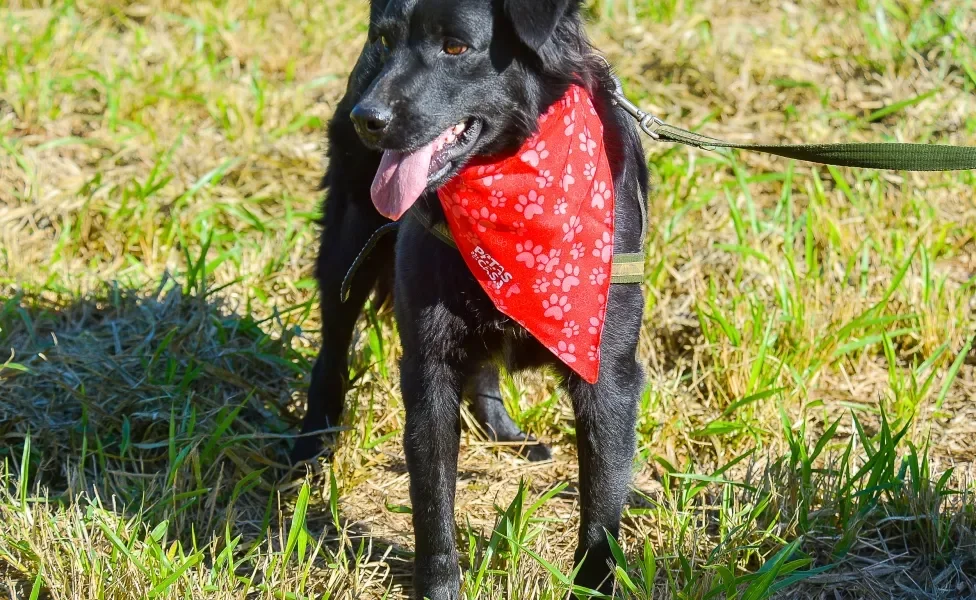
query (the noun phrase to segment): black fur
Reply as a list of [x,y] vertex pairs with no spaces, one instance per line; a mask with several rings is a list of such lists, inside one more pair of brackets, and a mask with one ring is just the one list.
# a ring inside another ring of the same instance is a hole
[[[337,423],[346,376],[345,356],[353,322],[368,294],[395,256],[393,297],[402,344],[401,385],[407,416],[405,442],[416,538],[415,590],[417,598],[457,599],[460,582],[453,513],[460,426],[460,399],[467,388],[497,399],[496,361],[503,359],[512,370],[549,365],[558,371],[575,408],[582,518],[576,562],[586,557],[576,583],[605,591],[611,588],[607,531],[616,536],[632,470],[637,405],[644,377],[636,358],[644,295],[638,285],[612,285],[602,346],[602,364],[598,383],[590,385],[563,365],[522,328],[498,312],[470,274],[457,250],[434,238],[416,219],[404,218],[396,240],[385,240],[357,274],[349,304],[338,303],[338,285],[351,261],[373,231],[386,222],[370,206],[369,189],[382,149],[408,150],[427,143],[456,122],[473,118],[483,126],[471,154],[511,153],[533,132],[538,118],[574,81],[590,89],[606,129],[606,143],[617,195],[615,247],[618,252],[640,251],[641,204],[647,196],[647,172],[637,131],[629,117],[611,103],[612,80],[590,47],[579,18],[578,0],[372,0],[370,39],[363,51],[329,131],[331,160],[324,184],[330,190],[317,274],[321,288],[324,344],[313,374],[306,431]],[[444,219],[432,191],[460,169],[461,160],[439,181],[434,181],[412,211],[425,210],[432,219]],[[349,116],[355,106],[360,114],[384,114],[382,127],[362,127],[359,138]],[[445,37],[460,41],[471,49],[459,57],[441,53]],[[493,409],[481,418],[501,420],[497,404],[486,404]]]
[[[302,434],[292,451],[292,461],[297,463],[312,459],[323,452],[322,438],[316,433],[339,425],[344,407],[344,397],[348,382],[348,350],[355,324],[369,295],[375,291],[379,301],[388,296],[392,286],[394,236],[381,240],[354,276],[348,301],[340,301],[340,286],[351,265],[374,231],[389,222],[376,211],[370,199],[369,188],[378,166],[381,153],[364,146],[348,116],[382,66],[382,54],[376,44],[375,28],[371,27],[370,36],[350,77],[345,95],[338,105],[328,131],[330,162],[321,186],[328,194],[322,225],[316,275],[319,285],[323,343],[313,370]],[[520,430],[504,409],[498,383],[497,369],[492,365],[486,365],[468,390],[476,419],[489,438],[495,441],[519,443],[516,450],[531,461],[542,461],[552,458],[548,448]],[[371,23],[378,19],[380,1],[371,5]]]

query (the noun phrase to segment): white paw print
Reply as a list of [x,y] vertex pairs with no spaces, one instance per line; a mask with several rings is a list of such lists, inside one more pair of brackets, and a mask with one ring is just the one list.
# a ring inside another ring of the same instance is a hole
[[575,355],[576,351],[575,345],[564,341],[559,341],[557,345],[557,355],[562,361],[568,364],[574,363],[578,360]]
[[575,261],[585,254],[585,248],[582,242],[575,242],[570,252],[570,254]]
[[542,207],[545,200],[544,196],[540,195],[534,190],[530,190],[527,196],[521,194],[518,198],[518,205],[514,206],[518,212],[522,213],[527,220],[531,220],[535,215],[539,215],[543,213]]
[[536,181],[540,188],[544,188],[552,186],[554,179],[554,177],[549,169],[544,171],[540,172],[539,176],[536,177]]
[[548,300],[543,300],[544,316],[552,318],[559,321],[563,320],[565,313],[569,312],[572,307],[567,296],[559,296],[553,293]]
[[486,165],[478,168],[477,175],[484,186],[489,187],[496,181],[502,179],[504,175],[495,172],[497,168],[495,165]]
[[547,273],[552,273],[555,268],[560,264],[561,250],[557,249],[553,249],[546,255],[539,256],[537,269],[541,271],[543,270]]
[[588,357],[589,361],[594,362],[598,361],[600,357],[599,349],[595,346],[591,345],[588,353]]
[[565,173],[563,175],[560,186],[562,187],[563,191],[568,193],[570,187],[575,183],[575,179],[573,175],[572,165],[567,164]]
[[486,207],[482,207],[480,211],[476,210],[471,213],[469,220],[472,226],[476,226],[480,233],[484,233],[489,229],[496,229],[497,214],[493,213]]
[[593,269],[589,277],[590,281],[592,285],[602,286],[607,277],[605,270],[601,267]]
[[[543,250],[542,246],[538,244],[534,244],[531,240],[527,240],[523,243],[516,243],[516,249],[517,253],[516,258],[517,261],[525,264],[527,268],[531,269],[535,267],[537,259],[539,258]],[[541,258],[547,258],[544,254]]]
[[571,137],[575,130],[576,115],[574,111],[571,115],[564,116],[563,122],[565,127],[564,131],[565,137]]
[[546,148],[546,143],[536,138],[534,138],[528,143],[529,149],[520,156],[521,160],[533,167],[538,167],[540,162],[549,156],[549,152]]
[[596,317],[590,317],[589,321],[590,325],[587,331],[592,335],[596,335],[599,331],[599,329],[602,323],[600,319]]
[[589,181],[593,179],[596,173],[596,165],[592,162],[588,162],[584,167],[584,177]]
[[527,233],[527,227],[523,221],[516,221],[512,223],[512,227],[515,231],[518,237],[524,237]]
[[611,211],[607,211],[605,215],[604,222],[604,224],[608,226],[612,225],[613,221],[613,212]]
[[543,294],[547,292],[549,288],[550,283],[547,277],[542,277],[533,284],[533,289],[536,293]]
[[581,269],[568,263],[561,268],[555,271],[556,276],[553,281],[553,284],[564,292],[568,293],[575,287],[580,285],[579,273]]
[[554,213],[558,215],[565,215],[569,206],[564,196],[555,202],[554,209]]
[[563,241],[568,242],[572,242],[575,238],[575,236],[582,232],[583,226],[581,218],[575,215],[570,217],[569,222],[562,225],[562,229],[564,233]]
[[580,142],[579,149],[592,157],[594,156],[597,144],[592,138],[588,128],[585,126],[583,132],[578,135]]
[[613,246],[611,238],[608,232],[603,232],[602,238],[595,241],[595,247],[592,253],[593,256],[598,257],[605,263],[609,264],[612,258]]
[[601,181],[593,184],[593,193],[591,203],[592,208],[604,209],[606,204],[610,202],[612,195],[611,191],[605,182]]
[[455,218],[468,218],[468,212],[467,208],[469,202],[467,198],[462,198],[456,195],[452,196],[453,202],[451,208],[452,213]]
[[562,332],[567,338],[571,338],[579,335],[580,326],[574,321],[568,321],[564,322]]
[[507,200],[504,196],[503,192],[499,190],[491,191],[490,201],[492,208],[503,208],[506,206]]

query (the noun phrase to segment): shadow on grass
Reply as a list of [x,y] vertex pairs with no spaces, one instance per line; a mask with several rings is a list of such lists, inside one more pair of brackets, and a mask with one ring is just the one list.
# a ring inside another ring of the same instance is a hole
[[[106,524],[124,544],[138,538],[161,547],[178,543],[182,549],[206,549],[199,562],[231,571],[227,576],[247,579],[242,591],[272,587],[286,589],[301,578],[288,583],[263,571],[268,568],[297,573],[334,570],[335,564],[373,565],[349,572],[378,590],[408,583],[408,552],[389,541],[373,537],[365,526],[348,522],[330,508],[329,473],[287,477],[288,452],[298,427],[309,363],[292,342],[302,332],[273,320],[261,321],[237,314],[221,301],[205,296],[188,294],[169,281],[151,294],[109,285],[100,295],[59,301],[24,294],[0,300],[0,428],[0,462],[6,495],[0,504],[17,521],[18,497],[31,496],[21,531],[13,524],[0,540],[0,552],[10,568],[6,578],[28,595],[38,570],[47,570],[60,551],[52,546],[37,547],[27,516],[30,503],[36,513],[69,514],[76,520],[61,530],[67,544],[95,543],[76,537],[79,518],[95,538]],[[310,551],[283,558],[289,533],[297,526],[307,533],[311,545],[322,544],[315,561]],[[313,586],[319,594],[351,590],[363,582],[328,577]],[[295,503],[304,480],[310,484],[309,502],[297,517]],[[28,477],[24,477],[23,457],[29,440]],[[220,558],[229,546],[231,561]],[[112,545],[114,536],[102,531]],[[136,562],[146,564],[144,552]]]

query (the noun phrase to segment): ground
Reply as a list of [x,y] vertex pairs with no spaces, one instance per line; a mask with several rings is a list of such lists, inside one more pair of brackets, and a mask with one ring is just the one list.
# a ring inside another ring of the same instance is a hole
[[[357,328],[346,417],[334,458],[306,475],[282,476],[281,468],[302,413],[308,374],[318,344],[314,262],[325,126],[364,38],[366,3],[355,0],[172,0],[69,2],[7,0],[0,11],[0,588],[12,598],[399,598],[410,592],[411,537],[397,370],[398,342],[388,309],[371,310]],[[646,325],[640,352],[649,377],[640,412],[640,443],[618,570],[619,596],[640,598],[976,598],[976,350],[976,173],[916,174],[824,168],[747,153],[708,153],[646,141],[655,188],[650,198]],[[587,9],[593,40],[617,67],[630,97],[675,125],[742,142],[903,141],[976,145],[976,11],[971,0],[663,1],[602,0]],[[530,464],[464,429],[456,519],[467,598],[562,598],[577,527],[572,413],[550,374],[505,379],[506,402],[520,424],[554,447],[552,463]]]

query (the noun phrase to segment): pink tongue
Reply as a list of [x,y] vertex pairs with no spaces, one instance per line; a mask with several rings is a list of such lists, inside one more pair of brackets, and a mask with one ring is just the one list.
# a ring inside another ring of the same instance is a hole
[[430,165],[434,150],[434,141],[431,144],[409,154],[391,151],[384,152],[380,165],[371,187],[371,195],[374,205],[381,214],[395,221],[400,219],[403,215],[420,197],[426,189]]

